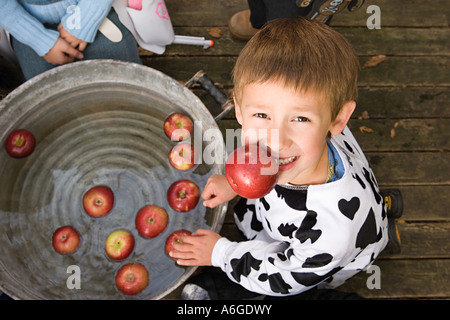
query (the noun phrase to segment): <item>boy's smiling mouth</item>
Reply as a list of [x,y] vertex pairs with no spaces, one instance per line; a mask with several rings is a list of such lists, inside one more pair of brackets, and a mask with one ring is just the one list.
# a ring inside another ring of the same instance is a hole
[[284,158],[279,158],[278,162],[280,171],[284,171],[288,170],[293,167],[299,158],[298,156],[294,156],[290,157]]

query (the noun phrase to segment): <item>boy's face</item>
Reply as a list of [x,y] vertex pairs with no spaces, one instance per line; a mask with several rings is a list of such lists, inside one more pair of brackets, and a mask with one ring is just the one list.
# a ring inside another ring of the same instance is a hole
[[306,93],[286,86],[278,82],[269,81],[264,83],[252,83],[245,86],[242,91],[242,97],[239,106],[235,100],[236,108],[236,116],[238,121],[242,126],[242,144],[258,142],[263,145],[267,146],[274,156],[279,158],[279,165],[280,173],[278,183],[282,184],[289,183],[298,185],[319,184],[326,182],[328,170],[328,155],[326,141],[328,132],[339,134],[344,128],[355,105],[345,120],[340,113],[335,121],[331,121],[331,114],[329,105],[323,102],[318,95],[311,92]]

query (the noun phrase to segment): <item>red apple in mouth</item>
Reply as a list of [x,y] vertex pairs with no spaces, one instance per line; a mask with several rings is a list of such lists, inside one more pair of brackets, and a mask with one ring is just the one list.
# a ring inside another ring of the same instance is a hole
[[187,230],[182,229],[172,232],[166,240],[165,246],[165,250],[168,256],[173,249],[173,245],[176,243],[181,244],[183,244],[183,239],[185,236],[189,236],[193,233]]
[[169,155],[169,161],[172,166],[177,169],[183,171],[191,169],[195,166],[195,162],[197,155],[194,147],[191,143],[183,142],[185,143],[180,143],[176,145],[170,150]]
[[116,230],[111,233],[107,238],[105,242],[105,250],[107,254],[111,259],[116,260],[123,260],[127,258],[132,252],[134,248],[135,244],[135,240],[133,235],[129,231],[123,230]]
[[166,135],[173,141],[181,141],[187,139],[192,133],[194,128],[193,123],[189,116],[182,113],[173,113],[167,117],[164,123],[164,130]]
[[138,231],[140,235],[146,238],[151,238],[155,237],[165,230],[168,224],[168,215],[165,209],[155,205],[147,205],[140,209],[135,219],[135,224]]
[[52,242],[54,249],[59,253],[64,255],[73,253],[78,248],[81,239],[80,235],[76,229],[71,226],[64,226],[59,228],[53,233]]
[[112,191],[109,187],[105,186],[95,186],[86,192],[83,198],[83,205],[85,210],[87,214],[93,217],[101,217],[105,215],[110,212],[113,207],[114,203],[114,195]]
[[11,132],[7,138],[5,143],[5,147],[7,152],[11,157],[18,158],[22,158],[27,156],[33,152],[35,147],[35,138],[33,134],[29,131],[24,129],[19,129]]
[[197,204],[199,200],[200,194],[200,189],[195,183],[190,180],[186,179],[182,179],[175,182],[170,186],[167,192],[167,198],[170,206],[175,210],[181,212],[186,212],[192,210]]
[[277,161],[273,158],[267,150],[257,145],[245,145],[234,150],[227,159],[225,166],[225,175],[229,184],[234,191],[241,196],[248,199],[253,199],[260,198],[266,195],[275,187],[279,173]]
[[139,263],[129,263],[131,264],[126,264],[120,268],[116,275],[115,280],[116,286],[123,294],[128,295],[135,295],[141,292],[148,286],[149,282],[149,275],[148,271],[145,266]]

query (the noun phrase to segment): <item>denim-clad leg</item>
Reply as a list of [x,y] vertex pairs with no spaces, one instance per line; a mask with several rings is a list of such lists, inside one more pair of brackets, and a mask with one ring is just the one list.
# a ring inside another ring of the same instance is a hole
[[[120,42],[115,43],[106,38],[101,32],[98,32],[93,43],[89,43],[85,50],[83,51],[84,59],[82,60],[103,59],[112,59],[133,62],[141,64],[142,63],[138,53],[138,47],[135,38],[127,28],[121,24],[117,15],[113,8],[107,17],[122,31],[123,38]],[[12,39],[12,45],[16,54],[23,72],[25,80],[28,80],[41,73],[56,67],[58,66],[46,62],[44,58],[36,54],[34,50],[11,37]],[[51,26],[56,30],[56,26]]]
[[310,10],[310,8],[303,8],[298,5],[296,0],[248,0],[248,4],[251,11],[250,22],[254,28],[260,28],[267,22],[274,19],[279,18],[291,18],[299,16],[305,16]]

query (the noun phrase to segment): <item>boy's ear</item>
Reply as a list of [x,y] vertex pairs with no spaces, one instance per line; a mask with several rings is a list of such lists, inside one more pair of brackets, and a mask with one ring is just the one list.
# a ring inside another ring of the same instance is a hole
[[233,92],[233,97],[235,113],[236,118],[239,124],[242,125],[242,116],[241,112],[240,107],[238,104],[235,96]]
[[350,118],[354,111],[356,106],[356,102],[352,100],[351,101],[347,101],[341,109],[336,118],[331,125],[330,132],[333,135],[339,135],[345,128]]

